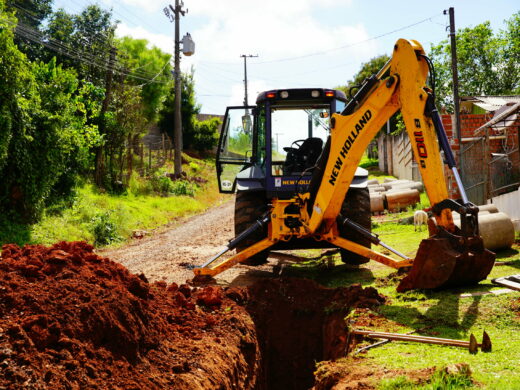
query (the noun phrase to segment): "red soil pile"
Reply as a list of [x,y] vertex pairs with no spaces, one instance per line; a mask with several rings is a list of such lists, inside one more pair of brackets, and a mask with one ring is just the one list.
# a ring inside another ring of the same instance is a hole
[[166,388],[185,389],[234,388],[247,389],[256,387],[259,355],[254,325],[242,305],[245,299],[242,292],[236,289],[223,290],[213,287],[198,289],[183,285],[149,284],[144,276],[131,274],[123,266],[94,254],[92,246],[82,242],[61,243],[49,247],[4,245],[0,264],[0,388],[50,388],[83,389],[96,388],[123,389]]

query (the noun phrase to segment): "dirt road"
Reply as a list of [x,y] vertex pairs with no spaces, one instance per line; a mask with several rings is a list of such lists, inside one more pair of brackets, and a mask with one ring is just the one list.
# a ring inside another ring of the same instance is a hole
[[[233,219],[234,211],[234,202],[231,200],[221,205],[210,209],[206,213],[180,220],[171,227],[142,239],[136,239],[123,247],[118,249],[98,251],[98,253],[122,264],[134,273],[144,273],[150,281],[158,281],[162,280],[168,283],[174,282],[180,284],[193,277],[192,265],[200,265],[224,247],[228,241],[234,237]],[[242,265],[238,265],[216,277],[217,283],[223,285],[248,285],[255,277],[272,275],[273,266],[279,262],[275,259],[270,259],[268,264],[258,267],[250,267]],[[234,251],[229,254],[223,255],[229,257]]]

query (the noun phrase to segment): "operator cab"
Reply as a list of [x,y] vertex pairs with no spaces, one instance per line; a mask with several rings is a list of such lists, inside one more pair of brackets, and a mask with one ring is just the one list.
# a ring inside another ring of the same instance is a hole
[[[333,113],[341,113],[348,101],[343,91],[315,88],[313,89],[284,89],[267,91],[259,94],[255,106],[228,107],[225,115],[218,147],[217,162],[217,170],[220,192],[231,193],[237,191],[265,191],[268,198],[291,198],[296,192],[301,193],[307,192],[313,170],[330,134],[330,120]],[[367,171],[359,168],[356,176],[365,178],[353,182],[353,187],[366,181]]]

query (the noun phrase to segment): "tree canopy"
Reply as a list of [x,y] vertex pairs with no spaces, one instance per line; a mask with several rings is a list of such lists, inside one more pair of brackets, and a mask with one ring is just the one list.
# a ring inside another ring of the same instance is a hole
[[[459,29],[456,34],[456,41],[458,62],[459,84],[459,92],[460,96],[485,95],[507,95],[520,93],[520,64],[518,60],[520,53],[520,11],[506,21],[506,29],[495,33],[492,29],[489,22],[485,22],[474,27]],[[433,46],[429,54],[434,63],[437,81],[436,86],[437,104],[453,112],[451,64],[451,49],[448,40],[444,40],[437,45]]]

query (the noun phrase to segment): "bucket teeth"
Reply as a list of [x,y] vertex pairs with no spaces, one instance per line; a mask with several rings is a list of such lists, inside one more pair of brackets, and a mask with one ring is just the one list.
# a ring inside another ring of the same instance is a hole
[[402,280],[397,289],[398,293],[412,289],[433,289],[462,286],[475,284],[486,278],[494,264],[495,254],[483,248],[481,237],[472,237],[472,244],[470,248],[457,245],[453,239],[434,237],[422,241],[409,274]]

